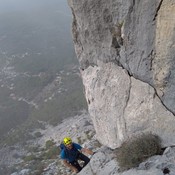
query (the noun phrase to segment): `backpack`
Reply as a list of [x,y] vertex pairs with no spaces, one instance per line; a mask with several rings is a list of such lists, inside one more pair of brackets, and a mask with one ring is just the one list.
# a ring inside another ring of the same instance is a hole
[[64,149],[64,151],[67,157],[68,153],[68,151],[66,147],[62,142],[59,147],[60,147],[60,151],[61,153]]
[[64,144],[62,143],[61,142],[60,146],[59,146],[61,151],[65,149],[66,148]]

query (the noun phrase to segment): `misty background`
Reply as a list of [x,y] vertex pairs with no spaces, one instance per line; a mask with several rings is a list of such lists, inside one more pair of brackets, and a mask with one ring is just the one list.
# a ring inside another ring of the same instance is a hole
[[62,119],[80,114],[82,110],[87,109],[86,101],[83,92],[83,86],[80,76],[78,62],[74,51],[71,34],[71,28],[72,16],[66,0],[0,0],[0,139],[1,145],[10,145],[19,142],[24,142],[33,137],[30,133],[34,128],[43,128],[43,121],[56,126]]

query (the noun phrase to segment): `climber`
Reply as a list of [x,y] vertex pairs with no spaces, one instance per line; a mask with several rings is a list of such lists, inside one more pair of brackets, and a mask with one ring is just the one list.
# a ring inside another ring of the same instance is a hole
[[[82,148],[79,144],[75,143],[72,142],[71,138],[67,137],[66,136],[63,140],[63,143],[60,145],[61,151],[60,155],[62,160],[63,160],[64,165],[70,168],[73,172],[77,173],[81,171],[83,167],[84,168],[87,165],[90,160],[88,157],[81,153],[82,152],[86,153],[90,155],[92,155],[95,153],[90,150],[86,148]],[[82,160],[84,162],[83,166],[79,166],[81,165],[78,163],[78,160]]]

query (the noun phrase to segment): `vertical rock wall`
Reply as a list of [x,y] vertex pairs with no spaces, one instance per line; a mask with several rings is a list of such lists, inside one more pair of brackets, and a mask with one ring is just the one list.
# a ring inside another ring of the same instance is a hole
[[153,1],[135,0],[94,0],[68,0],[69,5],[72,10],[73,20],[72,29],[73,37],[76,53],[80,63],[80,67],[85,88],[85,92],[90,114],[92,118],[99,141],[105,145],[115,148],[120,146],[123,141],[134,134],[150,131],[157,134],[162,138],[164,146],[175,144],[175,138],[173,138],[175,131],[175,100],[175,76],[174,72],[175,60],[175,29],[175,1],[171,0],[157,0]]

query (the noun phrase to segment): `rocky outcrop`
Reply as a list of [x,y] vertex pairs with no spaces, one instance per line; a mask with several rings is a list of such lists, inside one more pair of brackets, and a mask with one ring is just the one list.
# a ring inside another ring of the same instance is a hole
[[97,132],[97,137],[99,141],[105,144],[109,145],[113,148],[120,146],[122,141],[134,134],[142,132],[152,132],[161,136],[163,142],[163,146],[166,146],[174,144],[173,133],[175,119],[172,113],[168,111],[162,104],[160,100],[157,96],[154,89],[148,84],[129,76],[127,72],[123,69],[115,66],[115,64],[111,63],[107,63],[100,67],[90,67],[81,73],[84,77],[83,82],[86,88],[86,95],[89,107],[89,111],[92,116],[93,122]]
[[134,0],[128,0],[124,1],[120,0],[87,0],[68,0],[69,6],[71,7],[73,16],[73,23],[72,27],[73,39],[77,56],[79,60],[84,86],[85,84],[85,92],[90,114],[93,120],[98,139],[102,143],[112,148],[119,147],[123,141],[134,134],[142,132],[152,132],[161,136],[163,142],[163,146],[169,146],[175,144],[175,140],[173,136],[175,132],[174,126],[175,120],[175,107],[174,102],[175,96],[174,92],[175,86],[175,79],[174,74],[175,68],[175,61],[174,57],[175,53],[175,34],[174,30],[175,26],[175,2],[172,0],[158,0],[154,1]]
[[113,154],[110,150],[105,148],[101,148],[99,152],[93,156],[90,162],[79,174],[80,175],[95,175],[93,174],[102,175],[167,175],[174,175],[175,173],[175,167],[174,163],[175,155],[175,149],[170,147],[169,147],[164,151],[163,155],[158,155],[151,157],[147,160],[139,165],[139,167],[131,169],[127,171],[121,172],[120,167],[119,167],[114,155]]

